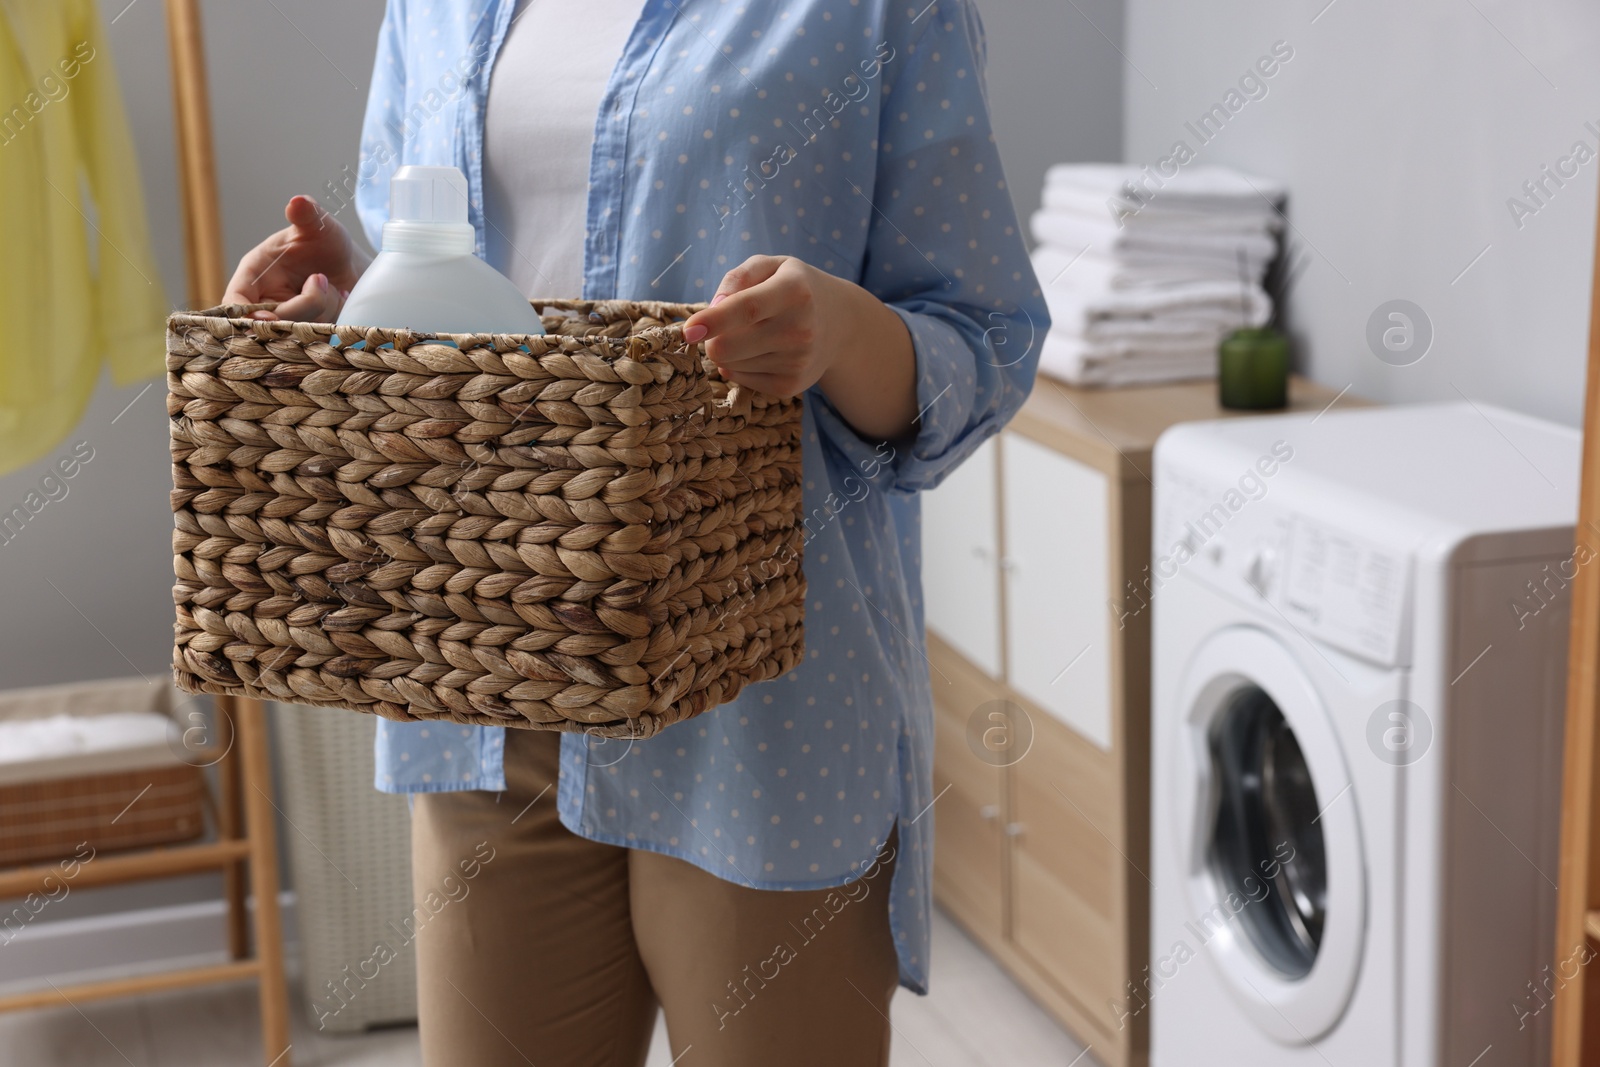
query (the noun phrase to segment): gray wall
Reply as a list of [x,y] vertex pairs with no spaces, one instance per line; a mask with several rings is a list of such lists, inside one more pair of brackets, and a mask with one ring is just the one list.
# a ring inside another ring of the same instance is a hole
[[1044,172],[1052,163],[1118,160],[1122,157],[1122,76],[1123,0],[976,0],[987,32],[989,96],[996,134],[1016,210],[1024,221],[1039,206]]
[[[1290,192],[1291,243],[1305,259],[1288,307],[1302,369],[1326,385],[1389,401],[1472,398],[1575,424],[1580,419],[1599,161],[1592,159],[1518,226],[1506,202],[1581,140],[1593,151],[1598,137],[1583,124],[1600,118],[1600,65],[1593,59],[1600,36],[1600,7],[1588,0],[1414,0],[1404,4],[1361,0],[1233,0],[1200,4],[1188,0],[1128,0],[1125,146],[1131,162],[1154,162],[1178,139],[1199,142],[1184,126],[1210,108],[1276,40],[1289,42],[1295,56],[1268,83],[1269,93],[1234,114],[1198,157],[1285,180]],[[1432,348],[1419,363],[1397,368],[1375,358],[1366,339],[1367,320],[1382,303],[1399,297],[1421,306],[1435,328]]]

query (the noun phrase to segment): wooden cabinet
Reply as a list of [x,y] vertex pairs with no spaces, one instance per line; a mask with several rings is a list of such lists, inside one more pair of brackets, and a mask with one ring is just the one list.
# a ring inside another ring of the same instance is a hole
[[991,677],[1001,676],[1000,589],[995,577],[999,554],[996,441],[986,442],[935,491],[923,497],[923,529],[928,532],[923,539],[923,571],[939,575],[937,581],[924,584],[924,600],[927,625],[942,635],[958,653]]
[[1103,749],[1111,749],[1110,665],[1111,654],[1106,582],[1109,564],[1108,476],[1096,468],[1059,453],[1020,433],[1004,434],[1003,494],[1006,536],[1004,562],[1009,682],[1020,694]]
[[[1161,431],[1179,422],[1228,416],[1216,406],[1214,382],[1089,392],[1042,379],[1010,427],[923,499],[923,577],[936,725],[935,893],[939,902],[1108,1067],[1140,1067],[1147,1062],[1148,1012],[1126,1013],[1130,984],[1141,988],[1148,957],[1149,621],[1146,585],[1151,535],[1152,448]],[[1009,709],[1008,729],[1030,728],[1032,741],[997,758],[980,740],[996,709]],[[1335,393],[1296,379],[1291,386],[1292,408],[1319,410],[1335,401]]]
[[935,706],[936,737],[934,786],[938,809],[935,818],[935,854],[945,858],[935,869],[935,894],[962,914],[965,925],[981,938],[992,939],[1002,937],[1004,921],[1002,790],[1005,783],[1000,768],[976,755],[967,741],[968,716],[962,709],[976,708],[993,698],[992,681],[957,654],[946,651],[941,656],[951,680],[942,687]]
[[1102,751],[1068,730],[1045,721],[1036,725],[1032,751],[1010,769],[1011,804],[1007,812],[1011,852],[1012,874],[1010,942],[1023,957],[1069,999],[1078,1018],[1068,1020],[1079,1037],[1100,1047],[1102,1062],[1115,1062],[1104,1050],[1115,1021],[1108,1008],[1125,988],[1128,952],[1122,942],[1127,924],[1126,883],[1120,852],[1143,841],[1144,835],[1125,828],[1114,766]]

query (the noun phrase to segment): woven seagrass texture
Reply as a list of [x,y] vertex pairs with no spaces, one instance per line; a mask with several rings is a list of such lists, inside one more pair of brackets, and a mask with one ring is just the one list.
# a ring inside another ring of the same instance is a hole
[[179,764],[0,785],[0,868],[52,861],[72,856],[85,844],[96,853],[185,842],[198,838],[205,831],[205,782],[198,768]]
[[168,408],[172,431],[177,683],[187,690],[360,710],[401,721],[438,720],[643,737],[733,698],[747,683],[774,678],[798,664],[803,650],[800,402],[756,395],[720,380],[699,347],[684,344],[680,322],[698,306],[633,302],[535,301],[544,311],[545,336],[435,335],[389,329],[334,330],[330,324],[247,320],[250,304],[173,315],[168,322]]

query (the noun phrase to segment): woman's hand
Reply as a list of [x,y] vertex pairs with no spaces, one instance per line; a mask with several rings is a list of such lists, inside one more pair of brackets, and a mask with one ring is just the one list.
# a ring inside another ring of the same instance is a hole
[[294,196],[284,210],[288,226],[268,237],[243,257],[228,284],[223,303],[279,302],[275,312],[260,310],[251,313],[251,318],[333,322],[345,298],[371,260],[355,244],[346,229],[309,196]]
[[693,315],[684,325],[684,338],[690,343],[706,341],[706,354],[728,380],[777,396],[795,396],[816,383],[855,431],[868,438],[895,439],[909,431],[916,417],[915,358],[909,333],[900,317],[862,287],[828,274],[793,257],[754,256],[727,273],[709,307]]

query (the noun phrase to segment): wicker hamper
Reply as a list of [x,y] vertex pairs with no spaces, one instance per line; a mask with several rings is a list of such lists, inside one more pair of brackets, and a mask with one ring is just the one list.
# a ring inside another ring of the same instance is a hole
[[367,711],[401,721],[432,719],[643,737],[730,699],[747,683],[774,678],[800,662],[803,638],[800,401],[760,396],[721,381],[697,345],[684,344],[681,323],[697,306],[630,302],[535,301],[546,310],[544,336],[436,335],[243,318],[254,306],[232,306],[169,318],[167,360],[174,480],[177,629],[174,668],[181,688]]
[[63,715],[91,717],[113,712],[154,711],[174,720],[169,738],[155,744],[0,764],[0,867],[49,862],[74,856],[85,843],[97,854],[121,849],[178,843],[199,838],[205,827],[206,792],[202,772],[182,759],[181,724],[176,720],[177,695],[169,684],[152,685],[137,677],[0,692],[0,722]]
[[299,932],[300,970],[310,1019],[319,1031],[346,1032],[416,1019],[416,954],[411,945],[417,925],[413,904],[410,857],[410,819],[407,798],[373,789],[375,721],[368,716],[330,715],[313,708],[276,704],[271,706],[286,817],[298,831],[286,836]]

